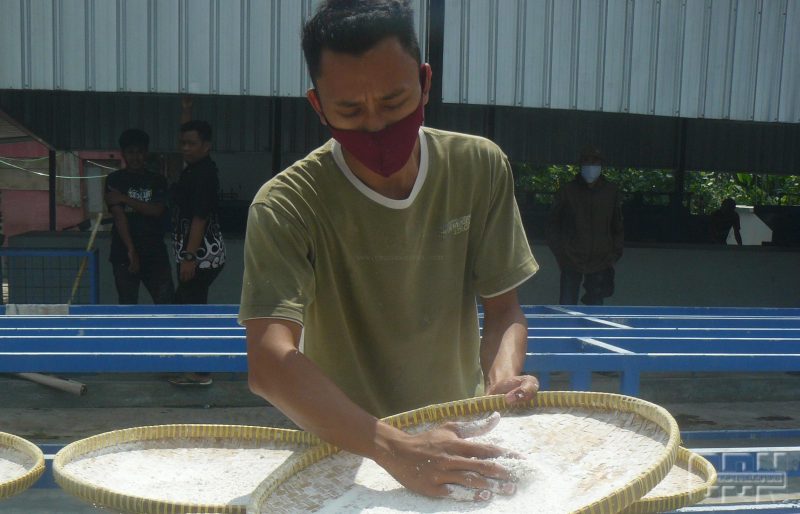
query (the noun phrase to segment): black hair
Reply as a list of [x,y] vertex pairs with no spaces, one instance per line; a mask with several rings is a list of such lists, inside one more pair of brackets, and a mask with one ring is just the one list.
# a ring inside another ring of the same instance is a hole
[[420,48],[414,28],[413,11],[408,0],[324,0],[313,15],[304,25],[302,31],[302,46],[309,73],[314,83],[319,75],[321,56],[324,49],[358,56],[369,50],[388,37],[396,37],[405,51],[421,64]]
[[118,138],[119,149],[124,150],[130,147],[137,147],[147,151],[149,144],[149,135],[141,129],[130,128],[123,131]]
[[201,120],[191,120],[184,123],[180,126],[180,132],[182,133],[192,131],[196,131],[202,141],[210,142],[212,139],[212,128],[208,122]]
[[601,150],[596,146],[590,144],[583,147],[580,153],[579,160],[579,165],[587,162],[598,162],[602,163],[604,160]]

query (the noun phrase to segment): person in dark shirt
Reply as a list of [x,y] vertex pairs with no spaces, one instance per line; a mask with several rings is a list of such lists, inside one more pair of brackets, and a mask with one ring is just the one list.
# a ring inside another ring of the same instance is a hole
[[[218,201],[220,186],[217,167],[210,155],[212,131],[207,121],[191,120],[181,124],[180,145],[186,166],[182,171],[178,180],[171,189],[171,197],[173,208],[173,237],[178,276],[178,286],[175,292],[175,304],[207,304],[209,287],[223,269],[226,257],[225,246],[219,224]],[[207,373],[191,373],[170,381],[177,385],[210,385],[211,379]]]
[[107,175],[105,186],[105,200],[113,217],[112,238],[109,260],[112,266],[120,304],[138,304],[140,282],[144,284],[155,304],[172,303],[173,289],[172,273],[164,240],[164,216],[167,185],[165,177],[145,169],[150,136],[138,129],[127,129],[120,135],[119,144],[127,167]]
[[722,203],[720,208],[712,213],[709,220],[709,237],[711,241],[716,244],[726,244],[729,232],[733,229],[735,240],[740,247],[743,244],[741,234],[741,227],[739,214],[736,211],[736,201],[732,198],[726,198]]

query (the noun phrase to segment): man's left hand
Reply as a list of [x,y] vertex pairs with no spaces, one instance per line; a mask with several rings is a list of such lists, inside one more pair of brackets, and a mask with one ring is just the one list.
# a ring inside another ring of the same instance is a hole
[[197,265],[196,261],[183,261],[180,263],[179,278],[181,282],[187,282],[193,279],[196,271]]
[[535,376],[523,375],[509,378],[500,381],[487,387],[485,395],[501,394],[505,394],[505,399],[507,404],[523,403],[531,400],[539,389],[539,383]]

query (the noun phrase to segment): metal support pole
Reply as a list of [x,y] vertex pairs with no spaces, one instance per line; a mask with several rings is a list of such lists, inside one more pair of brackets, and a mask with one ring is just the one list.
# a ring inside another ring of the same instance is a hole
[[686,150],[686,136],[688,120],[682,117],[678,122],[677,147],[676,167],[674,176],[675,186],[676,202],[682,204],[685,196]]
[[422,58],[431,65],[433,76],[428,103],[425,110],[426,126],[439,126],[440,122],[442,106],[443,55],[444,37],[444,0],[430,0],[429,7],[429,15],[427,55]]
[[56,157],[56,153],[53,149],[48,152],[49,160],[49,185],[48,189],[49,193],[49,231],[56,231]]
[[98,250],[93,248],[89,256],[89,267],[90,271],[89,278],[89,295],[90,293],[89,303],[95,305],[99,303],[99,265]]
[[271,102],[272,104],[272,149],[272,176],[278,174],[282,169],[282,100],[278,97],[274,97]]

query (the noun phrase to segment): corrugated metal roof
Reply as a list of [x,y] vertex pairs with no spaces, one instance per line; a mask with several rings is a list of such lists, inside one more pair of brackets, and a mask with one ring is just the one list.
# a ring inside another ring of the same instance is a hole
[[20,142],[29,141],[33,139],[33,137],[23,130],[15,123],[11,120],[0,110],[0,144]]
[[[300,46],[300,29],[304,20],[312,14],[320,0],[101,0],[0,0],[0,88],[13,89],[280,96],[287,97],[304,96],[310,84]],[[427,1],[412,0],[423,56],[427,37]]]
[[445,0],[443,102],[597,111],[686,117],[800,123],[800,0]]

